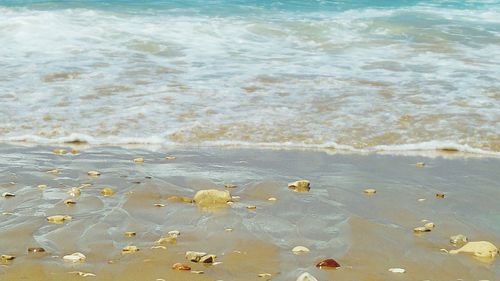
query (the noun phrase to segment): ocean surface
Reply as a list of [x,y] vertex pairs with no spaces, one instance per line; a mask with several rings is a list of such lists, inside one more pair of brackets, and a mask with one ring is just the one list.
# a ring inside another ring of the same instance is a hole
[[309,0],[293,1],[193,0],[171,1],[40,1],[0,0],[0,141],[45,144],[78,141],[94,144],[163,144],[260,146],[330,148],[364,151],[451,149],[500,156],[500,0],[424,1],[317,1]]

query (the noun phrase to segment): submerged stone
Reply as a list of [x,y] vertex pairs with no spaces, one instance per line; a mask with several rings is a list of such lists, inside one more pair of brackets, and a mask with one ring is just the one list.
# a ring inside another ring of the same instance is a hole
[[423,162],[418,162],[414,165],[417,165],[415,166],[421,168],[425,167],[425,163]]
[[106,197],[114,195],[114,191],[113,189],[109,187],[106,187],[101,190],[101,194]]
[[430,232],[431,230],[431,229],[424,227],[417,227],[412,230],[416,233]]
[[309,192],[310,188],[310,182],[307,180],[299,180],[288,184],[288,188],[296,192]]
[[456,250],[450,250],[449,252],[450,254],[467,253],[472,253],[474,256],[486,258],[495,258],[499,253],[498,249],[495,245],[490,242],[486,241],[476,241],[474,242],[469,242],[462,247]]
[[434,229],[435,225],[433,222],[429,222],[425,224],[424,223],[424,227],[429,230],[430,230]]
[[230,191],[224,190],[208,189],[210,190],[201,190],[196,193],[194,197],[194,200],[197,205],[201,207],[210,207],[227,206],[227,202],[231,201],[231,196],[229,192]]
[[68,199],[64,201],[64,204],[68,206],[71,206],[76,204],[77,202],[75,200],[71,199]]
[[81,195],[81,190],[79,188],[75,187],[74,187],[70,189],[67,193],[70,195],[75,197]]

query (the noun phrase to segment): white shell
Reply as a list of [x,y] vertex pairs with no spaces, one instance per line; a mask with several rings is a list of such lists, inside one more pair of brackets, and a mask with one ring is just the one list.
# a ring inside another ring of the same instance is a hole
[[405,273],[406,271],[405,269],[401,268],[391,268],[387,270],[393,273]]
[[293,248],[292,251],[294,254],[298,255],[302,254],[306,254],[310,252],[311,251],[307,248],[303,246],[297,246]]
[[299,277],[298,277],[296,281],[318,281],[318,279],[317,279],[313,276],[307,272],[302,273]]
[[78,252],[72,253],[74,254],[64,256],[63,259],[64,261],[76,263],[77,262],[81,262],[85,261],[86,257],[84,254]]

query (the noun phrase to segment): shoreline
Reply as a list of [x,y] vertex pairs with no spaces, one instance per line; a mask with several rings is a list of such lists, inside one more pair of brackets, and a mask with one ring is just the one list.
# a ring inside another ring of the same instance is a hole
[[[472,240],[487,240],[500,245],[498,218],[498,174],[500,161],[493,157],[442,157],[346,154],[293,150],[202,148],[184,148],[151,150],[115,147],[91,147],[63,155],[54,155],[54,146],[16,146],[0,144],[0,192],[14,192],[14,198],[0,198],[0,253],[16,256],[13,261],[0,266],[0,277],[9,279],[32,278],[39,280],[79,280],[83,277],[71,272],[86,272],[96,274],[95,280],[158,280],[267,280],[257,276],[263,273],[271,274],[271,280],[294,280],[303,272],[309,272],[320,280],[457,280],[495,280],[500,274],[498,260],[486,263],[465,255],[447,255],[439,249],[455,249],[448,241],[451,235],[464,233]],[[230,191],[235,198],[232,206],[206,211],[193,204],[172,200],[173,196],[192,198],[198,190],[211,188]],[[201,251],[216,254],[221,264],[207,266],[185,261],[185,251]],[[287,183],[304,178],[312,181],[309,193],[297,193],[287,189]],[[158,245],[154,242],[173,229],[182,232],[175,244]],[[341,264],[341,268],[334,270],[317,269],[314,265],[324,258],[333,258]],[[78,251],[87,255],[86,263],[66,264],[61,257]],[[204,274],[174,271],[170,268],[174,262],[187,262],[195,270],[203,270]],[[422,235],[415,235],[412,229],[423,224],[422,219],[436,223],[436,229]],[[71,220],[60,225],[48,224],[45,217],[58,214],[72,216]],[[35,256],[26,252],[27,247],[45,247],[47,255]],[[290,250],[297,245],[305,246],[312,251],[305,255],[294,255]],[[137,245],[141,251],[123,256],[120,249],[128,245]],[[72,196],[67,193],[71,188],[86,183],[92,185],[81,187],[81,195]],[[407,272],[402,275],[388,272],[391,267],[404,267]],[[103,187],[111,187],[115,193],[107,198],[101,194]],[[378,192],[371,197],[363,193],[365,188],[375,188]],[[124,236],[125,231],[135,231],[138,235],[130,239]],[[102,174],[94,178],[86,174],[92,169]],[[66,206],[63,202],[68,199],[76,200],[75,206]],[[443,191],[447,196],[441,200],[434,196]],[[133,163],[136,157],[144,157],[144,163]],[[57,176],[46,172],[58,168]],[[235,184],[235,188],[224,188],[224,184]],[[416,162],[425,162],[424,167],[417,167]],[[48,186],[42,190],[38,188],[41,183]],[[165,156],[176,156],[168,161]]]

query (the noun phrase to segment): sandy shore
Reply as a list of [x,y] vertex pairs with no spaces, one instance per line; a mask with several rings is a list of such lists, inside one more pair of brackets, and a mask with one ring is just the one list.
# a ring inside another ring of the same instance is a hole
[[[14,260],[0,263],[1,280],[252,280],[294,280],[303,272],[309,272],[320,280],[500,280],[499,259],[486,261],[467,255],[450,255],[440,250],[457,248],[448,242],[451,235],[464,234],[472,241],[486,240],[500,246],[500,173],[500,159],[490,158],[408,156],[380,155],[330,154],[322,152],[207,148],[160,149],[156,151],[110,147],[79,148],[76,154],[55,155],[52,150],[60,148],[70,151],[71,147],[25,147],[0,144],[0,193],[11,192],[15,197],[0,199],[0,254],[16,256]],[[193,204],[173,200],[173,196],[193,198],[196,191],[210,188],[227,189],[236,197],[233,204],[223,208],[204,210]],[[205,265],[187,261],[183,255],[190,250],[216,254],[219,264]],[[307,193],[296,193],[287,188],[286,184],[299,179],[311,180],[311,190]],[[326,258],[333,258],[342,265],[334,270],[317,269],[314,264]],[[73,264],[63,261],[62,256],[81,251],[86,257],[86,262]],[[173,229],[180,232],[175,244],[159,244],[155,242]],[[415,235],[412,229],[424,224],[423,219],[437,224],[431,232]],[[171,270],[172,264],[184,262],[203,274]],[[62,224],[50,224],[46,218],[53,215],[67,215],[73,218]],[[299,245],[309,248],[309,254],[295,255],[290,249]],[[141,250],[131,254],[122,254],[122,247],[135,245]],[[47,252],[39,254],[28,253],[28,247],[43,247]],[[104,196],[100,193],[105,186],[114,190],[113,196]],[[80,195],[72,196],[67,192],[73,187],[81,187]],[[390,273],[388,268],[405,268],[406,274]],[[378,191],[372,197],[363,193],[367,187]],[[102,174],[93,178],[86,173],[92,169]],[[131,160],[142,156],[146,162],[138,164]],[[83,277],[74,272],[92,273],[97,276]],[[125,237],[125,231],[137,232],[135,237]],[[63,202],[71,198],[77,203],[69,206]],[[446,194],[444,199],[435,198],[438,191]],[[269,273],[273,277],[258,277],[262,273]],[[417,167],[416,162],[425,162],[425,167]],[[225,188],[224,184],[235,184],[235,188]],[[47,173],[56,168],[59,173]],[[168,161],[165,156],[176,156]]]

